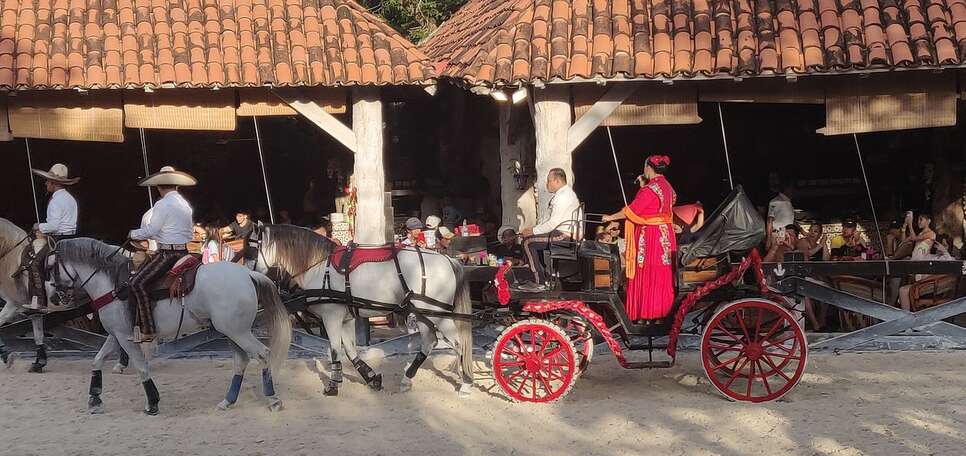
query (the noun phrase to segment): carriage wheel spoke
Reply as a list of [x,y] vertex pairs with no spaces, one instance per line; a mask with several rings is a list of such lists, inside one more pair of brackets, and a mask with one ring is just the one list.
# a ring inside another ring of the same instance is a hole
[[769,384],[767,380],[767,375],[765,375],[764,370],[761,366],[759,361],[756,360],[755,363],[758,367],[761,378],[763,385],[766,390],[766,391],[769,395],[773,394]]
[[791,378],[786,375],[783,371],[782,369],[777,366],[766,356],[761,359],[767,364],[786,380],[786,382],[791,382]]
[[773,340],[765,340],[769,344],[762,347],[774,346],[783,347],[783,343],[797,338],[795,333],[793,331],[792,333],[779,339]]
[[719,329],[723,331],[723,332],[734,340],[740,343],[742,343],[742,339],[735,335],[722,324],[714,329]]
[[526,373],[528,371],[525,369],[519,369],[514,372],[508,376],[507,376],[506,380],[508,384],[513,382],[513,380],[514,380],[522,374]]
[[[534,400],[537,399],[537,375],[533,375],[529,378],[531,378],[531,396]],[[548,393],[549,395],[549,390]]]
[[744,309],[740,309],[740,316],[737,311],[735,314],[737,319],[740,327],[746,339],[750,341],[753,340],[750,336],[747,328],[744,321],[746,319],[744,318],[745,314]]
[[540,379],[542,385],[545,389],[548,395],[553,393],[553,390],[549,382],[541,376],[539,379]]
[[734,371],[727,382],[724,386],[725,388],[729,388],[736,379],[743,368],[748,364],[749,360],[750,359],[746,358],[739,368],[732,370]]
[[768,340],[775,332],[784,320],[783,318],[777,318],[775,324],[772,325],[772,326],[760,340]]
[[756,309],[757,316],[755,328],[755,337],[754,341],[758,341],[761,333],[761,328],[762,316],[763,310],[759,308]]
[[737,351],[739,352],[743,350],[743,348],[739,346],[731,345],[725,345],[710,343],[708,347],[722,351],[717,354],[720,354],[721,352],[730,351]]
[[711,367],[711,370],[715,371],[721,368],[733,363],[737,364],[737,361],[745,357],[742,349],[735,357],[729,359],[724,361],[718,360],[720,364],[717,364]]
[[523,366],[525,365],[525,361],[519,360],[520,361],[501,362],[500,365],[502,367],[518,367]]
[[749,364],[750,372],[747,378],[747,383],[746,394],[747,398],[752,396],[753,383],[755,376],[755,367],[756,365],[754,361]]
[[773,356],[784,359],[791,360],[801,360],[800,356],[787,355],[776,353],[766,352],[762,355],[766,357]]

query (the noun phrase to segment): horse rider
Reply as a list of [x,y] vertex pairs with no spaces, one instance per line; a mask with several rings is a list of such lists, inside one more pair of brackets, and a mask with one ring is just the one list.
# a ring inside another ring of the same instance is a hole
[[156,330],[153,318],[153,307],[149,293],[149,288],[155,280],[160,278],[170,270],[178,260],[188,254],[188,244],[193,238],[193,209],[178,191],[179,187],[194,186],[198,182],[195,178],[170,166],[164,166],[159,172],[140,180],[139,185],[143,187],[156,187],[161,197],[149,211],[151,215],[144,218],[148,222],[140,228],[130,232],[129,238],[138,241],[155,241],[157,245],[157,253],[146,261],[130,281],[131,294],[135,305],[136,325],[133,341],[138,343],[152,341]]
[[[46,210],[46,216],[45,221],[34,225],[33,230],[37,238],[46,238],[55,241],[75,237],[77,233],[78,207],[76,200],[66,188],[79,182],[79,178],[70,176],[68,168],[63,164],[57,163],[52,166],[48,172],[33,168],[31,172],[46,179],[46,190],[50,197]],[[40,251],[35,253],[33,249],[28,248],[24,250],[22,264],[28,265],[29,273],[29,282],[28,291],[30,300],[28,307],[35,311],[45,311],[47,307],[46,293],[44,285],[45,278],[43,274],[43,259],[49,250],[49,242]]]

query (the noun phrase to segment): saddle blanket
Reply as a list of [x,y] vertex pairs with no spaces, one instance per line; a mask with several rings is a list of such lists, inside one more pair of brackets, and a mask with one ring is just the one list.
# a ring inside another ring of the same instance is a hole
[[377,247],[340,247],[333,251],[330,258],[332,264],[340,274],[350,273],[363,264],[373,262],[385,262],[393,259],[398,251],[397,247],[393,245],[388,245]]

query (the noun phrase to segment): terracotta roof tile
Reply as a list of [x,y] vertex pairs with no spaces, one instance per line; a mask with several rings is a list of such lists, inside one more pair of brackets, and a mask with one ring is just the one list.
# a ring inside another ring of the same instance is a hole
[[537,81],[624,77],[644,78],[731,75],[736,76],[768,74],[851,71],[875,68],[960,65],[966,57],[966,0],[501,0],[471,0],[419,47],[433,60],[438,76],[461,79],[471,84],[498,85]]
[[119,88],[155,87],[170,84],[181,87],[252,86],[268,84],[285,86],[415,84],[433,79],[434,71],[426,55],[374,15],[351,0],[5,0],[0,3],[0,89]]

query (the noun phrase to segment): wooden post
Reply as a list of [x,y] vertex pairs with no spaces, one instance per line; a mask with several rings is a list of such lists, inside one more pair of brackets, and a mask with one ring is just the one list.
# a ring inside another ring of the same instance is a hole
[[358,198],[354,240],[361,244],[382,244],[386,242],[385,193],[385,176],[383,149],[384,139],[382,106],[378,87],[355,87],[352,92],[353,97],[352,126],[356,142],[356,151],[354,163],[354,175]]
[[534,109],[533,113],[536,142],[536,162],[537,210],[538,218],[542,220],[548,215],[548,204],[551,196],[546,187],[546,181],[549,170],[555,168],[562,168],[566,173],[571,186],[574,182],[572,167],[572,156],[568,148],[568,134],[572,120],[572,112],[569,95],[569,88],[565,85],[552,85],[542,89],[534,89]]
[[[500,149],[500,190],[502,209],[502,221],[501,225],[513,227],[518,231],[523,228],[531,227],[536,224],[536,199],[532,185],[532,178],[529,186],[522,190],[518,189],[513,170],[514,162],[518,162],[526,169],[533,170],[530,159],[532,155],[526,150],[528,141],[523,137],[511,137],[511,124],[519,124],[525,114],[519,109],[514,112],[514,106],[509,103],[499,103]],[[523,131],[521,127],[514,131]]]

